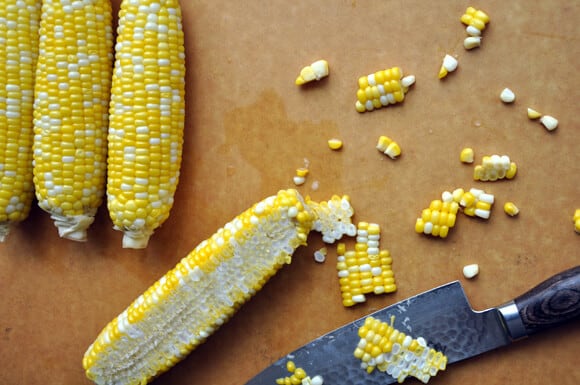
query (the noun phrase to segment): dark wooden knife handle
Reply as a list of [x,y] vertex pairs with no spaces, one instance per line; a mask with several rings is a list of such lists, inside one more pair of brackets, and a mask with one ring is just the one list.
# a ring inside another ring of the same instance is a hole
[[533,334],[571,320],[580,316],[580,266],[576,266],[553,276],[515,299],[514,301],[522,320],[524,326],[528,335]]

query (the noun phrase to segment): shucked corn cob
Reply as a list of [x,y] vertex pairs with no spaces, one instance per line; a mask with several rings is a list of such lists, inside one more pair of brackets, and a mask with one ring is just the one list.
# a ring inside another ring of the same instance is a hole
[[292,254],[297,247],[305,244],[311,229],[321,229],[326,239],[338,239],[344,231],[350,228],[353,211],[347,198],[335,197],[328,202],[318,203],[303,199],[296,190],[282,190],[275,195],[255,204],[216,232],[213,236],[202,242],[170,271],[140,296],[116,318],[107,325],[84,355],[83,363],[87,376],[98,384],[145,384],[154,377],[167,370],[200,344],[231,316],[246,301],[259,290],[274,273],[285,264],[290,263]]
[[34,96],[34,82],[35,70],[38,53],[38,31],[40,16],[40,2],[33,0],[0,0],[0,242],[4,241],[11,224],[22,221],[28,216],[33,198],[32,164],[33,120],[32,111]]
[[105,192],[106,142],[112,61],[112,24],[111,5],[109,0],[65,1],[43,0],[40,28],[40,46],[35,88],[34,117],[34,182],[39,206],[51,214],[61,236],[76,240],[86,240],[86,230],[92,222]]
[[409,376],[414,377],[425,383],[440,370],[445,370],[448,358],[441,352],[429,347],[424,338],[420,337],[415,339],[393,327],[394,315],[390,324],[370,316],[365,319],[364,324],[360,327],[358,332],[360,339],[353,355],[362,361],[361,367],[371,373],[376,367],[380,372],[385,372],[401,383]]
[[180,6],[178,0],[124,0],[121,4],[117,40],[115,51],[115,66],[113,75],[110,118],[107,195],[109,212],[115,228],[124,232],[123,247],[136,248],[146,248],[150,235],[168,218],[178,181],[181,162],[184,125],[184,111],[185,55]]

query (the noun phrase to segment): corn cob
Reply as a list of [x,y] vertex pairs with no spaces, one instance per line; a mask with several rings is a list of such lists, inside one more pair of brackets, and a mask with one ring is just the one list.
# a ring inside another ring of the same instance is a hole
[[32,161],[33,121],[32,110],[34,95],[34,76],[38,52],[38,31],[40,15],[40,3],[35,0],[5,0],[0,2],[0,63],[0,242],[4,241],[9,231],[11,224],[20,222],[27,218],[33,200]]
[[327,240],[338,239],[344,233],[351,230],[353,211],[347,197],[334,197],[330,201],[318,203],[302,198],[297,191],[292,189],[282,191],[255,204],[216,232],[213,236],[202,242],[171,270],[134,301],[128,308],[106,326],[86,352],[83,361],[87,376],[98,384],[113,384],[120,385],[145,384],[158,375],[167,370],[184,357],[231,317],[238,308],[260,289],[271,276],[285,264],[290,263],[294,250],[305,243],[311,229],[320,229]]
[[181,161],[184,124],[184,97],[185,55],[180,6],[177,0],[154,1],[148,0],[127,0],[121,2],[113,78],[110,115],[107,196],[108,209],[115,228],[124,232],[123,247],[136,248],[146,248],[150,235],[168,218],[178,181]]
[[34,182],[39,206],[51,215],[59,231],[60,236],[75,240],[86,240],[86,230],[94,220],[94,216],[103,199],[105,190],[106,158],[106,141],[112,62],[112,14],[109,0],[64,1],[44,0],[42,6],[39,55],[35,85],[33,162]]
[[395,316],[391,317],[390,324],[370,316],[365,319],[364,324],[359,328],[358,332],[360,339],[358,344],[354,351],[354,356],[362,361],[360,366],[370,373],[376,368],[380,371],[385,372],[401,383],[409,376],[414,377],[425,383],[440,370],[445,370],[448,358],[441,352],[429,347],[423,337],[414,338],[398,330],[393,327]]

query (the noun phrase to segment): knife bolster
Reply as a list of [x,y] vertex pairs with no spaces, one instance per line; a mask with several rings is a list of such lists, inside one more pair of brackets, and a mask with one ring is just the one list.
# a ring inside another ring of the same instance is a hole
[[502,318],[503,324],[509,335],[511,340],[514,341],[524,338],[528,336],[525,326],[520,315],[517,307],[514,301],[512,300],[498,307],[498,311]]

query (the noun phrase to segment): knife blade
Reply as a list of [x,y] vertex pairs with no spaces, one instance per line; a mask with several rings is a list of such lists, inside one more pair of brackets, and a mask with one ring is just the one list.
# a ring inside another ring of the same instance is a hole
[[[473,310],[459,281],[451,282],[386,307],[368,315],[390,323],[391,316],[395,316],[393,327],[415,338],[421,336],[426,339],[430,346],[443,352],[448,358],[448,363],[454,363],[509,344],[533,334],[580,317],[580,265],[549,278],[520,296],[499,306],[482,311]],[[366,316],[318,338],[283,357],[251,379],[246,385],[264,385],[275,384],[277,378],[287,377],[286,362],[292,360],[309,374],[322,376],[325,384],[374,385],[392,384],[398,381],[385,373],[375,371],[368,375],[360,366],[360,361],[352,355],[359,340],[358,331]]]

